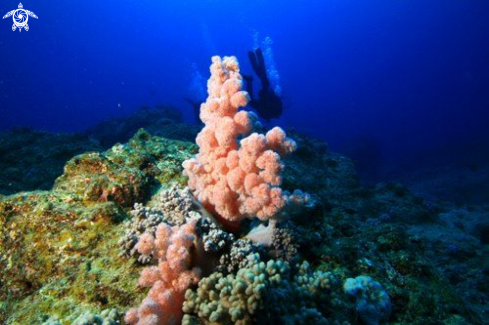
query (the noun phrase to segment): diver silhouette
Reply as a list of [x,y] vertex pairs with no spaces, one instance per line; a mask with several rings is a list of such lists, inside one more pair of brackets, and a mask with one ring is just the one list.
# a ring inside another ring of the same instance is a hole
[[268,122],[273,118],[278,118],[282,115],[283,109],[283,105],[281,97],[275,93],[275,92],[270,86],[270,82],[268,77],[262,50],[258,47],[256,50],[248,52],[248,56],[253,69],[255,73],[261,81],[261,87],[259,91],[257,100],[254,96],[253,85],[253,75],[243,75],[247,85],[247,92],[249,93],[250,99],[249,105],[258,112],[258,115]]

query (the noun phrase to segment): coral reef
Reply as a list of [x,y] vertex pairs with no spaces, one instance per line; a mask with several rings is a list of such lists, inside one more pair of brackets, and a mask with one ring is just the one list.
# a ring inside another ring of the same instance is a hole
[[180,189],[176,183],[172,183],[170,187],[162,190],[152,198],[147,207],[140,203],[136,203],[131,213],[131,219],[127,221],[126,232],[118,242],[122,249],[122,254],[128,257],[133,256],[142,264],[147,264],[152,260],[152,256],[145,255],[141,255],[135,247],[141,235],[147,233],[154,236],[157,226],[164,221],[171,225],[183,225],[187,218],[197,217],[200,216],[197,210],[198,208],[193,199],[188,188]]
[[344,289],[347,294],[356,298],[356,308],[360,318],[367,325],[376,325],[387,322],[391,313],[391,304],[389,296],[380,283],[379,283],[368,276],[357,276],[359,277],[347,279],[344,284]]
[[[125,144],[118,144],[103,152],[97,150],[73,156],[51,190],[18,193],[0,198],[0,324],[122,324],[124,315],[129,323],[164,324],[169,322],[191,324],[233,323],[282,324],[374,324],[386,322],[397,324],[482,324],[487,314],[487,235],[482,234],[487,208],[424,201],[397,183],[361,186],[350,159],[331,152],[323,142],[291,132],[298,145],[295,155],[277,158],[284,147],[270,145],[289,141],[280,130],[271,131],[269,144],[266,135],[252,135],[252,142],[271,146],[275,151],[252,150],[244,126],[254,123],[246,113],[236,111],[246,96],[240,92],[240,77],[233,59],[215,60],[207,109],[233,108],[234,113],[217,122],[230,128],[219,131],[216,124],[209,134],[198,137],[201,152],[194,158],[199,148],[190,143],[160,138],[141,130]],[[257,210],[245,208],[249,193],[241,197],[244,201],[217,208],[214,203],[238,198],[239,191],[225,192],[239,183],[229,175],[230,165],[244,172],[251,167],[253,177],[241,185],[253,189],[256,183],[265,191],[249,192],[266,199],[252,204]],[[182,175],[184,162],[203,179],[190,175],[190,183],[215,186],[212,193],[184,187],[188,179]],[[218,221],[228,221],[225,216],[241,222],[231,232]],[[219,217],[215,219],[196,202],[195,197]],[[212,125],[211,114],[202,115],[208,131]],[[268,209],[272,191],[279,196],[272,209]],[[208,144],[206,153],[213,159],[200,154]],[[140,301],[141,306],[125,313]],[[311,193],[294,192],[295,187]],[[286,197],[287,205],[277,204]],[[236,134],[236,125],[244,129]]]
[[244,239],[239,239],[232,243],[229,251],[221,255],[219,262],[216,268],[217,271],[224,274],[231,273],[236,273],[240,269],[246,266],[248,263],[247,257],[251,254],[259,254],[264,252],[261,247],[253,244],[250,240]]
[[[315,208],[305,209],[290,221],[277,223],[277,229],[289,229],[294,235],[293,244],[298,253],[288,268],[296,269],[295,263],[307,258],[312,270],[329,270],[339,282],[363,274],[380,281],[391,298],[392,311],[389,321],[398,323],[437,322],[480,323],[484,304],[484,284],[488,279],[483,267],[474,267],[484,256],[479,241],[461,228],[458,237],[446,236],[446,228],[452,233],[458,222],[475,212],[482,215],[485,211],[457,210],[440,212],[440,207],[429,207],[407,191],[388,186],[378,187],[362,187],[358,182],[350,160],[330,152],[323,143],[295,134],[299,147],[295,154],[286,159],[283,187],[289,189],[302,187],[321,203]],[[131,205],[120,200],[83,200],[93,196],[61,186],[52,191],[23,193],[0,198],[0,262],[2,269],[0,299],[0,321],[9,324],[37,324],[52,319],[63,325],[70,324],[86,313],[99,316],[104,309],[116,309],[120,316],[148,293],[137,284],[142,267],[134,257],[119,256],[125,250],[117,243],[124,236],[131,219],[137,223],[142,214],[131,213]],[[129,170],[136,168],[144,173],[149,190],[145,197],[130,198],[139,203],[136,211],[152,211],[163,219],[163,205],[158,205],[160,194],[170,187],[171,182],[183,183],[181,163],[197,152],[193,145],[151,136],[140,131],[128,144],[115,146],[101,155]],[[204,219],[197,227],[197,238],[207,243],[208,257],[203,260],[212,266],[203,274],[206,279],[216,272],[234,277],[246,264],[246,257],[257,252],[264,261],[271,257],[277,261],[276,248],[259,246],[239,237],[245,234],[252,224],[239,235],[232,235]],[[326,317],[330,323],[337,321],[355,324],[359,321],[344,315],[355,315],[357,309],[340,287],[333,287],[331,293],[335,308],[319,315],[314,309],[303,309],[299,315],[305,321],[315,322]],[[406,216],[428,213],[431,217],[424,221],[423,226],[402,223],[403,218],[393,218],[389,214],[393,206],[403,209]],[[80,173],[87,173],[86,177],[99,176],[104,170],[81,167]],[[374,207],[361,203],[378,200],[378,192],[385,204]],[[197,313],[184,318],[202,322]],[[326,162],[322,169],[315,166],[319,161]],[[181,187],[171,193],[182,193]],[[469,306],[461,299],[461,295],[469,302]],[[467,222],[467,229],[476,224]],[[309,178],[310,172],[318,183]],[[441,267],[442,274],[434,267]],[[468,270],[481,270],[475,273]]]
[[[121,221],[129,217],[128,207],[134,202],[143,202],[164,182],[172,181],[181,182],[181,163],[195,152],[192,144],[153,137],[141,130],[126,145],[117,145],[103,153],[89,153],[73,158],[67,165],[67,174],[59,177],[53,190],[21,193],[0,198],[0,266],[3,270],[0,276],[0,323],[25,324],[40,324],[52,315],[56,315],[61,324],[70,324],[85,311],[99,315],[102,309],[114,308],[121,312],[142,297],[143,292],[136,288],[138,269],[131,261],[119,256],[121,252],[117,243],[124,235],[125,225]],[[120,187],[132,175],[139,175],[130,186],[144,191],[128,191]],[[113,187],[122,190],[112,192]],[[105,192],[110,194],[106,196],[100,194]]]
[[311,272],[308,263],[304,262],[295,272],[291,269],[287,262],[271,260],[263,262],[258,254],[249,254],[246,259],[247,263],[238,270],[236,274],[231,273],[226,276],[221,273],[214,273],[200,281],[197,290],[187,290],[183,306],[183,310],[186,314],[183,320],[183,324],[190,324],[192,320],[198,317],[199,321],[205,324],[249,324],[253,323],[274,324],[292,324],[304,321],[304,315],[312,316],[318,324],[327,324],[327,318],[321,312],[327,313],[328,307],[334,304],[330,293],[336,281],[331,273],[318,271]]
[[206,219],[202,219],[200,224],[200,228],[202,235],[202,239],[204,250],[211,253],[222,253],[228,249],[234,244],[236,240],[234,235],[227,232],[221,229],[214,223]]
[[169,188],[162,191],[151,200],[150,205],[154,210],[160,211],[163,215],[166,222],[172,225],[183,225],[186,221],[187,218],[198,217],[200,208],[196,203],[188,187],[182,188],[175,183],[169,186]]
[[136,248],[136,244],[138,243],[139,239],[144,233],[155,234],[157,226],[163,222],[164,218],[163,214],[158,210],[145,207],[141,204],[136,203],[133,210],[130,212],[131,216],[131,219],[127,221],[126,231],[123,237],[118,242],[119,246],[121,246],[122,250],[121,254],[127,257],[135,257],[140,263],[145,264],[150,262],[152,258],[151,256],[144,256],[140,254]]
[[272,238],[271,249],[276,252],[276,257],[289,261],[291,261],[297,256],[299,247],[299,240],[300,236],[292,225],[286,225],[283,227],[277,227],[273,232]]
[[[121,316],[116,309],[105,309],[100,314],[96,314],[89,312],[84,313],[74,320],[73,325],[121,325]],[[49,319],[42,324],[44,325],[61,325],[61,322],[53,319]]]

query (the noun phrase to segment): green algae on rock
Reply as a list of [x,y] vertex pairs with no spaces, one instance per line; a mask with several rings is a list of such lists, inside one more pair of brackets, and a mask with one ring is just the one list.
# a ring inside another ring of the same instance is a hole
[[146,201],[154,190],[163,184],[171,180],[182,182],[181,169],[181,162],[191,154],[193,146],[189,143],[153,137],[141,129],[126,145],[116,144],[110,149],[103,153],[86,153],[75,157],[66,164],[64,174],[57,179],[53,188],[54,191],[60,191],[73,194],[75,200],[86,202],[104,202],[111,201],[125,207],[132,207],[134,203]]
[[82,154],[71,159],[65,166],[65,173],[59,177],[51,191],[26,192],[0,198],[0,267],[3,271],[0,276],[2,287],[0,294],[0,323],[17,324],[39,324],[48,319],[57,319],[62,324],[70,324],[79,316],[87,312],[100,313],[103,309],[114,308],[123,312],[136,301],[141,299],[143,292],[137,288],[138,269],[134,262],[121,257],[118,241],[124,234],[125,229],[122,220],[128,218],[128,208],[136,202],[144,202],[167,181],[182,182],[181,163],[194,152],[194,146],[190,143],[153,137],[141,129],[126,145],[117,145],[103,153],[95,152]]
[[[67,202],[57,192],[33,192],[9,196],[0,201],[0,225],[2,238],[0,266],[3,270],[0,280],[3,285],[0,300],[8,299],[12,302],[8,309],[10,314],[7,323],[20,324],[30,324],[41,323],[45,315],[57,314],[61,316],[71,315],[77,306],[94,304],[94,306],[103,305],[104,299],[111,299],[111,304],[117,306],[119,299],[128,299],[135,294],[130,284],[135,278],[128,272],[133,266],[122,259],[117,258],[117,241],[121,231],[116,222],[124,217],[125,212],[113,202],[104,202],[87,206],[77,202]],[[96,268],[87,265],[103,265],[104,279],[97,279]],[[119,294],[112,294],[115,289]],[[87,277],[92,277],[90,282]]]

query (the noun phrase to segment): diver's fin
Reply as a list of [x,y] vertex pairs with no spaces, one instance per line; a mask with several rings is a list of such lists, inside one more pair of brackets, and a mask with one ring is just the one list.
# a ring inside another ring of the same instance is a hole
[[261,70],[266,73],[266,70],[264,58],[262,51],[260,48],[257,48],[255,51],[256,59],[257,57],[258,64]]
[[260,70],[256,56],[254,51],[249,51],[248,54],[249,59],[253,69],[255,73],[255,74],[259,75],[259,70]]
[[260,79],[264,87],[266,88],[270,85],[269,84],[266,68],[264,59],[263,54],[260,48],[258,48],[254,51],[249,51],[248,54],[251,64],[255,73]]

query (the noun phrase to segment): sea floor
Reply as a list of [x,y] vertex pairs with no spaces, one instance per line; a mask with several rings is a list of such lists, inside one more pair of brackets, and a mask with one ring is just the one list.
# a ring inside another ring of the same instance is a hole
[[[27,129],[16,129],[0,135],[0,219],[3,239],[0,248],[0,266],[6,271],[0,277],[0,324],[68,324],[85,314],[115,309],[114,324],[122,321],[122,316],[129,307],[137,305],[146,292],[135,285],[142,265],[120,257],[116,242],[125,233],[134,203],[150,204],[166,183],[184,184],[180,163],[196,152],[192,142],[200,127],[181,124],[181,117],[170,108],[146,109],[128,117],[106,122],[89,130],[84,134],[56,134]],[[489,317],[488,291],[489,259],[489,205],[488,194],[489,166],[465,167],[440,167],[407,173],[390,182],[362,186],[351,159],[329,151],[325,143],[291,132],[300,148],[294,157],[287,159],[283,187],[307,190],[318,202],[322,209],[308,212],[315,220],[296,220],[296,242],[301,260],[308,260],[317,270],[329,270],[340,283],[360,275],[371,276],[381,283],[390,297],[392,308],[389,319],[377,323],[410,324],[487,324]],[[369,323],[354,302],[346,296],[339,283],[331,299],[335,299],[323,314],[335,324]],[[318,241],[309,243],[305,237],[312,232],[318,236]],[[116,124],[118,130],[107,135],[107,129]]]

